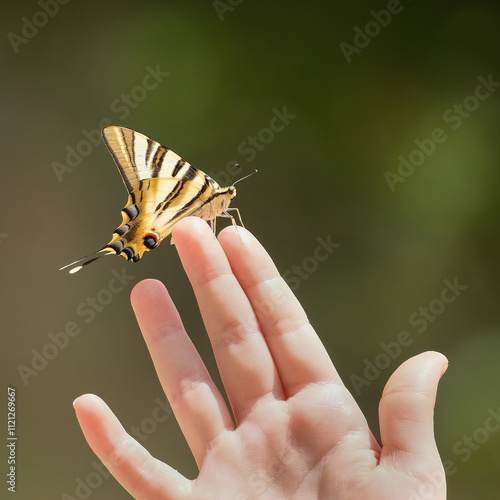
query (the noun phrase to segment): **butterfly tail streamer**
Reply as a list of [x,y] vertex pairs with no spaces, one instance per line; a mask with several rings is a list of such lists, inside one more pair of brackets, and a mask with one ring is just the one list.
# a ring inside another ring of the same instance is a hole
[[99,250],[94,252],[79,259],[71,263],[60,268],[59,270],[64,270],[69,268],[69,273],[73,274],[81,270],[82,268],[100,258],[106,255],[115,255],[115,252],[106,246]]

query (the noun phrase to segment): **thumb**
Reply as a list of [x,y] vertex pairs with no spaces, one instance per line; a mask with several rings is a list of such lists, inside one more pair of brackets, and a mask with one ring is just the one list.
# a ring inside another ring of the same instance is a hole
[[416,356],[406,361],[393,373],[386,385],[382,396],[379,408],[379,414],[382,449],[380,461],[381,465],[385,463],[401,471],[418,471],[417,475],[421,473],[431,475],[442,472],[444,473],[434,437],[433,426],[433,414],[438,382],[448,367],[448,362],[444,355],[429,351]]

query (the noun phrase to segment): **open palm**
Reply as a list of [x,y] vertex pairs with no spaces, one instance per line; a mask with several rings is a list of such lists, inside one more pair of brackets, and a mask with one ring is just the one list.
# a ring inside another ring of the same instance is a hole
[[124,430],[118,420],[102,400],[90,393],[74,401],[77,416],[88,443],[118,481],[138,500],[258,499],[444,499],[446,495],[445,476],[433,436],[433,412],[437,383],[447,367],[447,360],[440,353],[428,352],[410,359],[397,369],[386,385],[379,407],[382,448],[375,440],[360,409],[342,382],[321,342],[308,321],[302,308],[276,269],[271,259],[255,238],[243,228],[227,228],[215,239],[206,223],[194,217],[178,222],[173,233],[181,259],[195,292],[212,345],[234,418],[184,329],[180,318],[164,286],[156,280],[144,280],[132,292],[132,304],[164,390],[199,467],[199,477],[190,481],[171,467],[154,458]]

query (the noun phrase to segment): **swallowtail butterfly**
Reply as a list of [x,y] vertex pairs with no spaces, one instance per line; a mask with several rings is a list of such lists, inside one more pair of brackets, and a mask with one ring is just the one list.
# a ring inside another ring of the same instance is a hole
[[103,129],[104,141],[117,165],[129,194],[127,203],[122,212],[122,223],[114,232],[111,241],[99,250],[61,268],[70,268],[69,272],[74,273],[104,255],[119,255],[134,262],[139,261],[145,252],[156,248],[171,232],[173,225],[182,218],[193,215],[209,221],[214,232],[216,216],[230,217],[235,225],[235,222],[227,210],[235,210],[242,224],[241,217],[237,208],[227,208],[236,194],[235,182],[231,187],[221,187],[208,175],[195,168],[172,151],[142,134],[123,127],[109,126]]

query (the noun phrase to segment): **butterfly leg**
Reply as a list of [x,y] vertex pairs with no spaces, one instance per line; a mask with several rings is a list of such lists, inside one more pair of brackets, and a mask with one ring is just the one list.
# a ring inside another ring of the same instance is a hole
[[235,218],[233,216],[226,212],[224,212],[220,214],[219,217],[230,218],[231,220],[232,225],[237,228],[237,224]]
[[244,223],[243,223],[239,209],[235,207],[230,207],[232,208],[227,208],[225,213],[224,211],[224,216],[228,217],[232,219],[232,223],[235,227],[237,225],[234,217],[230,215],[227,211],[231,210],[236,211],[238,218],[242,227],[245,228]]
[[238,226],[235,219],[232,215],[228,213],[228,210],[232,210],[236,211],[242,227],[244,228],[245,227],[242,221],[242,219],[239,211],[238,208],[234,207],[233,208],[229,208],[219,216],[225,217],[231,219],[232,224],[236,229],[241,242],[243,245],[243,241],[240,234],[238,230]]

